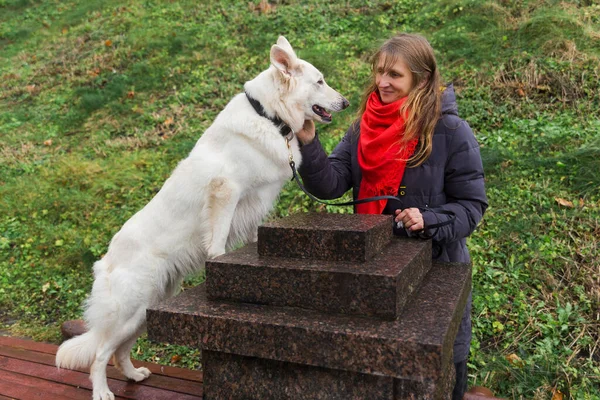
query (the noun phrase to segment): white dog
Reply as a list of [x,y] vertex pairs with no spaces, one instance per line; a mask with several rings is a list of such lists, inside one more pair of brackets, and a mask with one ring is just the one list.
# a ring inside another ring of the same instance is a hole
[[289,161],[290,150],[296,165],[301,162],[298,143],[293,133],[301,129],[306,118],[329,123],[332,117],[325,109],[339,111],[348,106],[348,101],[325,83],[323,76],[314,66],[298,58],[287,40],[281,36],[270,52],[271,67],[244,85],[245,92],[234,97],[198,141],[188,157],[179,164],[157,195],[140,211],[132,217],[112,239],[107,254],[94,265],[94,284],[85,308],[85,316],[88,332],[64,342],[56,354],[56,365],[60,368],[84,368],[90,366],[94,400],[111,400],[115,398],[107,385],[106,365],[114,354],[114,363],[127,378],[137,381],[147,378],[151,372],[145,368],[134,368],[130,359],[130,351],[139,335],[145,330],[146,309],[175,294],[185,276],[203,268],[205,260],[222,254],[236,245],[256,239],[258,226],[271,209],[282,187],[292,176]]

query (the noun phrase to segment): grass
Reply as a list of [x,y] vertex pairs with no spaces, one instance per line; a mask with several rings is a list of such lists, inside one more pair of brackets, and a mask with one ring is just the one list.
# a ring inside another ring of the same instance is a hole
[[[91,288],[91,265],[106,251],[107,243],[123,223],[149,200],[230,98],[241,90],[243,83],[268,66],[268,50],[279,34],[285,34],[300,55],[324,71],[328,83],[351,100],[351,109],[336,116],[332,125],[319,127],[326,147],[332,150],[352,120],[368,73],[367,57],[380,41],[399,30],[425,34],[435,47],[444,79],[456,84],[460,114],[471,124],[482,147],[490,209],[469,242],[474,265],[474,335],[470,365],[470,383],[491,387],[499,397],[519,399],[600,399],[600,280],[600,167],[599,116],[600,6],[591,1],[515,0],[506,1],[442,0],[433,3],[422,0],[356,2],[276,1],[270,4],[244,1],[210,2],[0,0],[0,56],[6,61],[0,67],[0,329],[41,340],[58,341],[61,321],[81,316],[80,306]],[[134,358],[193,368],[200,366],[195,349],[153,344],[142,337],[133,351]],[[315,205],[289,183],[282,194],[272,217],[311,210],[347,213],[349,209]],[[186,287],[203,281],[200,275],[184,282]]]

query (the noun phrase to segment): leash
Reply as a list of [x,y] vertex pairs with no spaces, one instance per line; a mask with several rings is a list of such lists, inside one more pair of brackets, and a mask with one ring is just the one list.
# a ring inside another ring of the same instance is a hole
[[[401,199],[397,197],[389,195],[376,196],[363,199],[337,203],[327,202],[317,198],[309,192],[307,190],[302,183],[298,175],[293,158],[290,142],[291,142],[291,138],[286,136],[286,142],[289,154],[288,160],[293,176],[292,180],[296,182],[299,188],[312,200],[325,205],[336,206],[348,206],[355,205],[382,200],[392,200],[401,201]],[[452,223],[456,220],[456,216],[454,212],[447,210],[439,210],[433,213],[434,215],[439,214],[448,215],[450,219],[430,225],[415,233],[420,234],[422,238],[430,238],[434,236],[440,227],[446,226]],[[436,229],[434,233],[423,236],[423,232],[426,230]],[[421,213],[431,210],[427,208],[418,207]],[[403,228],[402,222],[398,222],[396,225],[397,228]]]

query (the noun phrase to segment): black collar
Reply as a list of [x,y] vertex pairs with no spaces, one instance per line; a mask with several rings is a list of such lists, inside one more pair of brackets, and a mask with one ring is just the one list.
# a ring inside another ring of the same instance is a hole
[[252,97],[246,92],[245,93],[247,98],[250,103],[258,114],[263,117],[268,119],[278,128],[281,135],[285,137],[292,133],[292,129],[280,118],[276,116],[273,118],[266,115],[264,108],[260,102]]

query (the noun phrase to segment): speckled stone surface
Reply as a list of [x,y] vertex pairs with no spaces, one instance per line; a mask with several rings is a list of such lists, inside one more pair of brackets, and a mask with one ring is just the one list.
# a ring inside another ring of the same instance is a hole
[[340,315],[329,315],[317,311],[292,308],[207,300],[204,284],[189,290],[146,312],[150,340],[183,344],[208,350],[354,372],[414,380],[438,382],[442,377],[446,366],[452,362],[453,343],[471,287],[471,267],[465,264],[434,263],[419,289],[413,296],[397,320],[392,321],[363,317]]
[[256,399],[268,399],[285,400],[289,399],[334,400],[362,399],[367,400],[390,400],[394,398],[394,378],[388,377],[349,372],[250,357],[239,356],[220,352],[203,351],[204,376],[203,387],[205,400]]
[[394,392],[394,399],[413,400],[452,400],[452,393],[456,379],[455,368],[454,363],[449,362],[445,367],[440,378],[436,380],[422,379],[424,380],[395,379]]
[[296,214],[289,217],[266,223],[258,228],[258,255],[263,256],[303,258],[309,258],[336,261],[366,261],[373,257],[386,246],[392,237],[392,217],[388,215],[381,215],[313,213]]
[[275,257],[259,257],[254,244],[219,257],[206,263],[206,289],[208,298],[212,300],[224,300],[249,303],[299,307],[333,313],[351,314],[393,319],[398,317],[404,305],[431,267],[431,242],[406,238],[393,238],[386,248],[367,262],[345,261],[303,260]]

